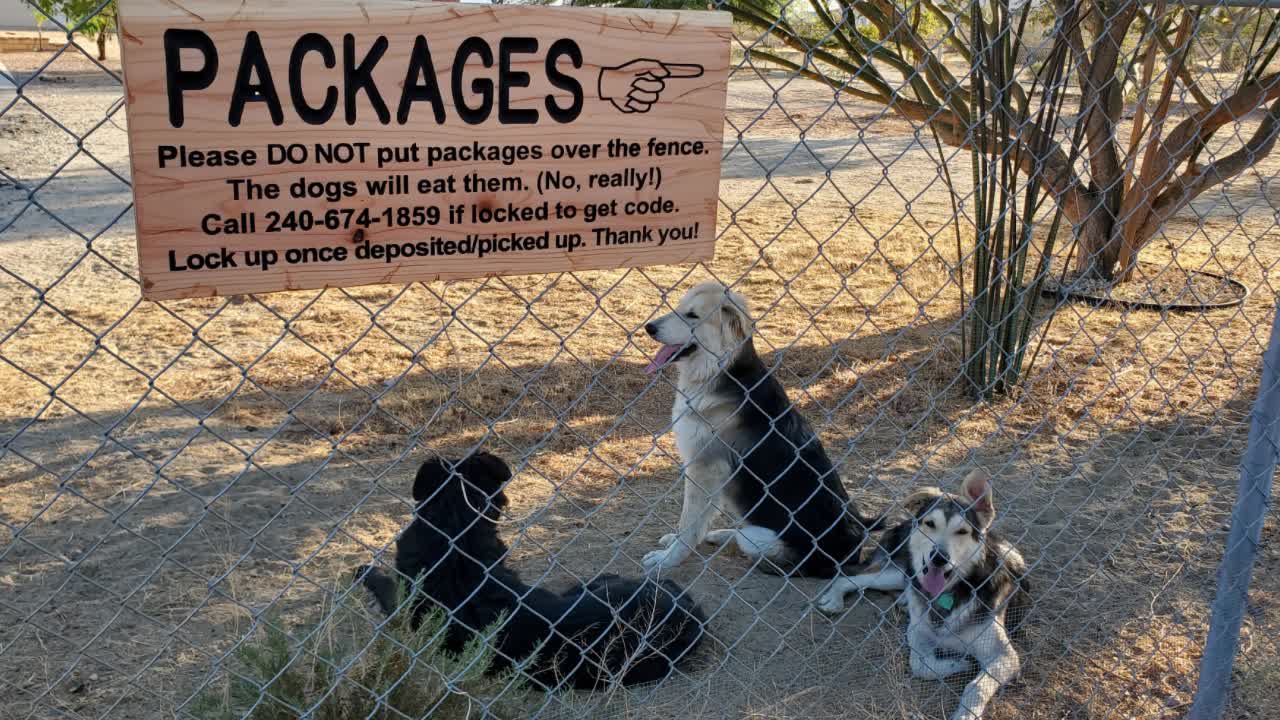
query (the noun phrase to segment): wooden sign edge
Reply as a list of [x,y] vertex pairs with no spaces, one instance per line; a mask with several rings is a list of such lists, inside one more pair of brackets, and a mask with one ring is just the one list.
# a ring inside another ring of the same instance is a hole
[[[470,12],[576,12],[618,17],[676,17],[678,22],[684,16],[699,18],[703,22],[691,23],[709,31],[732,31],[732,14],[726,11],[711,10],[582,7],[572,6],[486,5],[478,3],[461,3],[456,0],[409,0],[398,4],[409,10],[416,8],[448,8],[456,17],[458,8],[467,7]],[[131,202],[135,217],[134,246],[138,264],[138,286],[141,299],[151,301],[227,297],[292,292],[320,291],[345,287],[366,287],[388,283],[374,282],[272,290],[253,293],[237,293],[222,295],[216,292],[189,292],[201,288],[199,284],[173,291],[154,291],[154,282],[148,280],[142,266],[142,236],[138,231],[140,208],[133,179],[137,174],[133,133],[126,130],[126,145],[129,158]],[[150,2],[153,6],[168,8],[176,21],[191,24],[214,22],[236,22],[236,17],[210,19],[194,13],[174,0],[117,0],[117,35],[121,56],[121,74],[127,125],[132,128],[132,106],[126,59],[128,44],[142,42],[126,32],[128,21],[126,7],[139,2]],[[713,262],[718,241],[718,207],[713,207],[711,214],[713,236],[681,261],[662,263],[633,262],[629,259],[615,265],[577,269],[571,268],[550,272],[581,272]],[[514,277],[551,274],[547,271],[530,273],[510,272],[463,272],[440,273],[431,278],[405,280],[404,284],[416,282],[446,282],[493,277]],[[340,0],[320,0],[308,5],[308,13],[358,8],[360,15],[351,15],[369,21],[364,2],[351,3]],[[727,113],[728,86],[732,68],[732,35],[726,37],[726,76],[719,109],[722,122]],[[260,3],[270,10],[266,17],[283,8],[287,3]],[[719,186],[723,179],[722,158],[716,165],[717,199]],[[242,8],[251,0],[245,0],[235,7]],[[245,19],[246,23],[263,16]],[[723,150],[723,136],[719,142]]]

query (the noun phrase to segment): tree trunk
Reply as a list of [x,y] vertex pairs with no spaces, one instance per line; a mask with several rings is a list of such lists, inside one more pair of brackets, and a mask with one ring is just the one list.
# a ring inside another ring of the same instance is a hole
[[1114,269],[1119,256],[1120,244],[1119,234],[1114,232],[1114,223],[1100,200],[1092,208],[1084,222],[1075,228],[1077,243],[1075,251],[1075,268],[1080,277],[1111,282],[1114,278]]
[[97,36],[98,60],[103,61],[107,60],[107,31],[100,31]]

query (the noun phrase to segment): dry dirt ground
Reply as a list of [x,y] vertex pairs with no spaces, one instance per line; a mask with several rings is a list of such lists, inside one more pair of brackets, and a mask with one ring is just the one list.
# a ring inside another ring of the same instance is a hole
[[[673,378],[643,374],[653,346],[637,329],[694,281],[712,276],[731,282],[754,303],[759,347],[840,462],[845,483],[868,508],[880,508],[923,482],[951,483],[968,462],[997,468],[1000,523],[1032,559],[1038,602],[1020,681],[997,699],[991,718],[1158,718],[1182,716],[1194,690],[1201,642],[1273,306],[1278,157],[1179,215],[1144,256],[1147,261],[1229,274],[1255,289],[1244,307],[1183,315],[1063,305],[1023,392],[988,404],[973,404],[959,382],[958,290],[950,197],[910,125],[807,82],[740,74],[732,80],[717,258],[707,266],[687,266],[150,304],[138,298],[119,85],[83,56],[11,53],[3,61],[22,78],[50,63],[0,120],[0,170],[18,182],[0,189],[0,717],[172,717],[258,618],[307,622],[357,563],[383,559],[407,516],[405,494],[416,463],[429,452],[459,453],[482,443],[517,466],[507,536],[526,578],[552,584],[605,571],[631,573],[678,516],[677,462],[668,430]],[[717,643],[690,675],[633,694],[559,697],[542,711],[547,717],[942,718],[955,702],[957,686],[907,679],[900,620],[883,597],[868,597],[835,622],[811,611],[819,581],[783,582],[727,554],[676,571],[708,609]],[[1266,717],[1280,679],[1280,544],[1274,520],[1267,525],[1231,711],[1235,718]],[[964,177],[966,157],[948,161]]]

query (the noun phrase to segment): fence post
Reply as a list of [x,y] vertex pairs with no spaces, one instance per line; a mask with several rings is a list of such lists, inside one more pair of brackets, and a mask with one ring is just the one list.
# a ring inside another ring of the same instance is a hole
[[1218,574],[1218,586],[1212,609],[1210,628],[1202,657],[1197,693],[1186,720],[1220,720],[1225,708],[1254,561],[1269,503],[1280,443],[1280,306],[1278,306],[1268,347],[1264,355],[1262,375],[1252,415],[1247,449],[1242,464],[1240,481],[1225,552]]

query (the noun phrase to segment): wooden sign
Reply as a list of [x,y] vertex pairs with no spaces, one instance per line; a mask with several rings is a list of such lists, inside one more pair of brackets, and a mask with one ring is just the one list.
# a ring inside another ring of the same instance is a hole
[[141,279],[145,298],[156,299],[687,262],[712,258],[731,30],[727,13],[478,5],[369,0],[118,0]]

